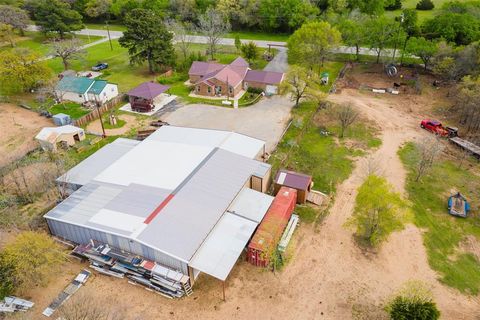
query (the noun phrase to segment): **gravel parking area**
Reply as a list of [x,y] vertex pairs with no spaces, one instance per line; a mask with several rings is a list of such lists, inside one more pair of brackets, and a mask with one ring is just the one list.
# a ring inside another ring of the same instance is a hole
[[285,127],[290,119],[290,113],[293,103],[287,98],[278,96],[268,98],[264,98],[256,104],[248,107],[235,109],[224,107],[209,106],[202,104],[194,104],[183,106],[171,113],[164,114],[161,118],[172,125],[202,128],[228,130],[233,131],[261,139],[267,142],[267,152],[271,153],[280,139]]

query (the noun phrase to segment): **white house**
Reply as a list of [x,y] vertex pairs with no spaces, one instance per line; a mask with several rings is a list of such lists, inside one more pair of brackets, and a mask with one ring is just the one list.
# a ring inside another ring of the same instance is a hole
[[85,77],[65,76],[60,80],[55,89],[55,94],[59,100],[65,100],[80,103],[89,102],[97,102],[102,104],[118,96],[118,88],[116,84],[108,83],[107,81],[103,80],[92,79]]

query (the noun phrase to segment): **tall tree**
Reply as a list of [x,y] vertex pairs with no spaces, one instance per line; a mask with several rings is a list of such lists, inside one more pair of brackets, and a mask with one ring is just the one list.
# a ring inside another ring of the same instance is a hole
[[298,28],[307,21],[315,18],[319,13],[319,9],[313,5],[307,0],[261,0],[259,6],[259,17],[261,17],[261,27],[266,30],[275,31],[290,32]]
[[71,9],[69,3],[58,0],[40,0],[35,4],[34,11],[34,19],[43,32],[57,32],[63,39],[65,34],[74,31],[79,30],[83,28],[82,17],[79,13]]
[[250,42],[241,45],[241,51],[244,58],[251,64],[258,58],[258,50],[257,45],[252,41],[248,41]]
[[172,42],[173,35],[166,28],[161,17],[160,17],[153,12],[145,9],[133,9],[125,18],[125,25],[127,29],[119,40],[120,45],[128,49],[131,63],[139,64],[148,61],[149,72],[153,73],[162,68],[175,66],[175,51]]
[[230,24],[222,14],[213,8],[209,8],[204,14],[200,16],[199,21],[199,29],[200,33],[207,37],[207,42],[211,58],[213,61],[219,43],[222,36],[226,34],[230,29]]
[[76,60],[82,58],[86,55],[86,51],[82,47],[82,43],[79,39],[73,38],[74,39],[66,40],[54,41],[51,46],[51,53],[54,57],[58,57],[61,59],[64,66],[64,70],[68,69],[71,61]]
[[13,267],[13,282],[16,288],[21,290],[31,288],[38,285],[44,285],[47,281],[49,276],[53,274],[59,267],[61,263],[65,261],[65,256],[58,245],[46,234],[28,231],[19,234],[13,242],[5,246],[0,257],[0,266],[6,266]]
[[287,43],[289,54],[294,60],[305,64],[311,68],[323,66],[325,60],[332,50],[339,46],[341,39],[341,34],[336,28],[331,26],[328,22],[318,21],[306,23],[300,28],[288,39]]
[[454,42],[458,45],[466,45],[480,39],[480,19],[473,15],[465,13],[442,12],[424,23],[422,30],[426,37],[431,39],[434,38],[441,38],[449,42]]
[[183,23],[179,21],[175,20],[170,20],[167,24],[168,29],[174,33],[176,45],[182,53],[183,59],[185,61],[187,60],[192,41],[192,26],[188,23]]
[[51,71],[44,61],[39,60],[40,56],[28,49],[24,48],[18,48],[8,51],[4,51],[0,53],[0,83],[3,83],[0,87],[0,93],[7,95],[28,91],[39,87],[47,81],[51,76]]
[[419,57],[424,64],[424,69],[427,70],[430,65],[432,59],[436,53],[438,49],[437,45],[431,41],[427,40],[422,37],[417,38],[413,37],[408,40],[405,50],[410,55]]
[[349,127],[356,121],[359,115],[359,113],[349,104],[345,104],[338,106],[336,112],[336,117],[340,126],[340,131],[339,138],[343,138],[346,130]]
[[338,25],[338,27],[341,33],[343,42],[346,46],[353,47],[355,48],[356,61],[359,61],[360,55],[360,49],[366,38],[364,27],[366,20],[363,15],[358,15],[348,19],[342,19]]
[[396,39],[397,35],[399,31],[399,27],[398,23],[389,19],[385,17],[380,17],[371,19],[367,22],[365,26],[366,38],[366,42],[372,50],[373,49],[377,53],[377,57],[376,62],[379,63],[381,54],[385,48],[393,45]]
[[297,66],[291,66],[280,86],[280,90],[279,90],[281,94],[290,95],[291,100],[295,102],[295,107],[298,107],[302,100],[314,100],[319,101],[323,99],[324,95],[319,89],[318,80],[318,76],[307,71],[305,68]]
[[14,29],[18,30],[22,33],[27,27],[30,22],[27,12],[19,8],[12,6],[4,5],[0,5],[0,23],[11,25]]
[[112,5],[112,0],[90,0],[86,3],[84,11],[85,11],[86,16],[87,15],[92,18],[96,18],[100,17],[105,16],[110,13],[110,9]]

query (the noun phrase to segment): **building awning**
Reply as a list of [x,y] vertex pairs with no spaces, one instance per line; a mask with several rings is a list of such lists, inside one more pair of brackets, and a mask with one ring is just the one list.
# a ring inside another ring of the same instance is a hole
[[248,219],[253,221],[257,223],[260,223],[268,210],[273,201],[274,197],[261,192],[259,192],[249,188],[244,188],[237,196],[227,211],[229,212]]
[[225,213],[208,236],[202,245],[197,251],[189,265],[195,269],[205,273],[222,281],[225,281],[242,252],[257,226],[257,223],[230,213]]

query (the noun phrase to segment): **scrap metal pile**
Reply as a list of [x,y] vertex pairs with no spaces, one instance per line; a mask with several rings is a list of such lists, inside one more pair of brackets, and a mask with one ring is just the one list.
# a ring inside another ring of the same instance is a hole
[[0,312],[6,312],[11,313],[19,311],[23,311],[24,312],[28,310],[34,306],[34,303],[27,300],[26,300],[12,296],[8,296],[3,299],[3,301],[0,301]]
[[189,277],[178,271],[167,268],[156,263],[135,255],[96,241],[92,240],[86,245],[79,245],[73,250],[72,254],[89,260],[91,268],[103,274],[120,278],[128,277],[129,283],[136,284],[140,284],[164,296],[171,298],[179,298],[185,295],[189,296],[192,292],[189,280]]

